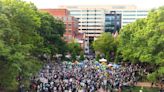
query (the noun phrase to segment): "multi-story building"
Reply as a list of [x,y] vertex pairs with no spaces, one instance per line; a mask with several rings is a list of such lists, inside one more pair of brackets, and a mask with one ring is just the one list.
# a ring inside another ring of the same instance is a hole
[[94,6],[90,5],[92,6],[60,6],[60,8],[68,9],[70,11],[70,15],[76,17],[79,21],[79,31],[84,33],[85,35],[85,53],[89,53],[89,45],[92,41],[93,40],[103,32],[105,32],[105,30],[107,30],[105,26],[106,24],[106,23],[105,19],[111,15],[108,16],[108,13],[112,12],[110,11],[115,11],[116,13],[121,15],[121,27],[122,27],[140,18],[145,18],[147,16],[148,12],[148,10],[141,9],[137,9],[137,7],[133,5],[112,5]]
[[69,11],[66,9],[41,9],[41,11],[43,11],[47,12],[57,18],[63,21],[65,25],[65,28],[66,32],[64,33],[64,37],[63,37],[66,42],[71,42],[72,40],[79,39],[77,40],[80,42],[81,45],[82,43],[81,47],[83,44],[83,42],[81,41],[79,41],[80,40],[84,39],[83,38],[83,34],[78,33],[78,18],[77,20],[74,16],[70,16]]
[[105,16],[105,25],[104,23],[105,27],[104,25],[105,30],[103,31],[108,32],[115,33],[115,32],[120,30],[121,26],[121,14],[118,14],[114,11],[109,12],[111,13],[106,13]]

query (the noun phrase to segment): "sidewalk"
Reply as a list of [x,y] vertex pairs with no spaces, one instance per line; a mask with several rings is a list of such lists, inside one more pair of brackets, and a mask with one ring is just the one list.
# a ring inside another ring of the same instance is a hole
[[[151,83],[149,82],[137,82],[137,84],[135,86],[147,87],[151,87]],[[159,87],[160,89],[161,85],[162,84],[157,83],[157,85],[153,84],[152,88],[153,87]],[[162,86],[164,87],[164,83]]]

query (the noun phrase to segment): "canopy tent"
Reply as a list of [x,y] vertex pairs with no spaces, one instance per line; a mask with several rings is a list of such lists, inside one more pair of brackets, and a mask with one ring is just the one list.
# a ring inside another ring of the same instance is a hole
[[103,58],[98,61],[100,62],[107,62],[107,60]]
[[106,65],[107,64],[107,60],[103,58],[98,61],[103,65]]

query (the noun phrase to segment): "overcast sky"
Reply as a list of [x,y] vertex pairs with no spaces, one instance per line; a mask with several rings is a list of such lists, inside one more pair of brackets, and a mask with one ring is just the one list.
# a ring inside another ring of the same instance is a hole
[[160,6],[164,5],[164,0],[23,0],[25,1],[32,2],[39,8],[57,8],[58,6],[65,5],[135,5],[139,8],[149,9],[154,8],[156,8]]

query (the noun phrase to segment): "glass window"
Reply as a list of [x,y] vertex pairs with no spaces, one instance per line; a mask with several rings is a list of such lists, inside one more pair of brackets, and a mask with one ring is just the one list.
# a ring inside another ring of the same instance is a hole
[[88,16],[88,14],[82,14],[82,16]]
[[71,14],[71,16],[81,16],[81,14]]
[[123,14],[123,16],[136,16],[136,14]]
[[67,19],[67,17],[63,17],[63,20],[66,21]]
[[96,16],[102,16],[102,14],[96,14]]
[[88,12],[95,12],[95,10],[88,10]]
[[96,12],[101,12],[101,10],[96,10]]
[[139,10],[136,12],[149,12],[146,10]]
[[118,15],[117,14],[117,19],[120,19],[122,17]]
[[95,14],[88,14],[88,16],[95,16]]
[[119,25],[121,23],[117,21],[116,24]]
[[72,27],[72,24],[68,24],[68,27]]
[[82,10],[82,12],[87,12],[87,10]]
[[137,14],[137,16],[147,16],[147,14]]
[[70,12],[81,12],[81,10],[70,10]]
[[123,18],[123,20],[135,20],[135,18]]
[[68,33],[71,33],[71,30],[68,30]]
[[72,19],[72,17],[68,17],[68,21],[71,21]]
[[128,10],[130,11],[122,11],[125,12],[130,12],[128,13],[133,12],[137,12],[133,10]]

